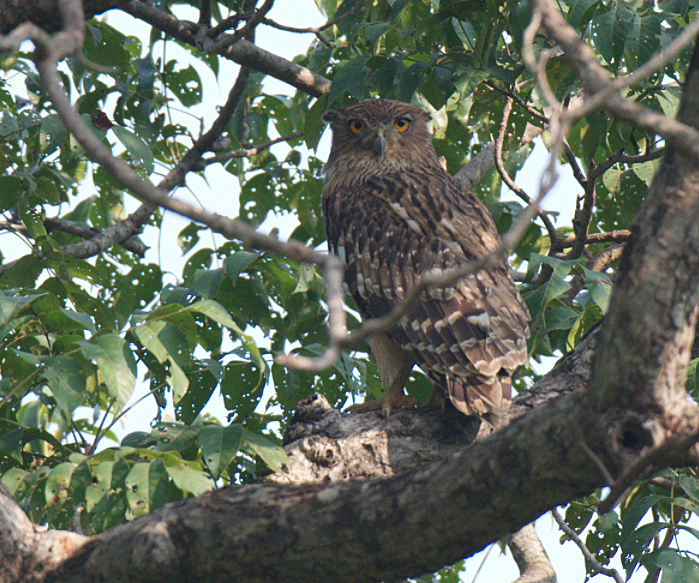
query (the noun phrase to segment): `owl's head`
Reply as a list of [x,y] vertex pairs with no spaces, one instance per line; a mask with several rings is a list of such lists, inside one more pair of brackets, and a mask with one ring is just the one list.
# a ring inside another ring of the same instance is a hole
[[333,134],[331,150],[326,167],[326,176],[338,170],[345,172],[381,173],[405,170],[414,165],[418,164],[422,167],[431,162],[438,163],[427,125],[431,118],[429,114],[418,107],[399,101],[375,99],[352,105],[330,110],[323,116],[323,120],[330,124]]

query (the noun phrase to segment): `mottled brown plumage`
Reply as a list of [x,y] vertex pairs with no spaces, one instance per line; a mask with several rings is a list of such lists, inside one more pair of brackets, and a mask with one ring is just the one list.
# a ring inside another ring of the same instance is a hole
[[[447,269],[495,250],[501,241],[485,206],[441,167],[428,130],[429,114],[409,104],[387,100],[372,100],[326,112],[324,119],[330,123],[333,133],[332,147],[325,169],[323,212],[329,247],[346,264],[345,282],[363,319],[385,316],[405,295],[421,273],[436,269]],[[415,309],[388,333],[369,340],[382,380],[389,390],[377,405],[387,415],[391,407],[405,403],[404,385],[415,363],[441,386],[446,387],[453,404],[464,413],[487,417],[497,427],[510,402],[510,374],[525,361],[528,312],[503,262],[498,267],[469,275],[450,287],[429,289],[421,298]]]

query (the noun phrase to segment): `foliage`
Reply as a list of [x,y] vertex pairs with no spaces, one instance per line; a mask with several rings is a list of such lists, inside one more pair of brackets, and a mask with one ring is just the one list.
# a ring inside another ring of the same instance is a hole
[[[317,355],[327,343],[322,279],[313,267],[209,237],[195,222],[183,227],[176,241],[186,261],[171,280],[172,265],[150,252],[141,257],[122,242],[94,257],[80,253],[83,237],[65,225],[100,231],[125,220],[136,202],[100,167],[91,163],[67,132],[42,89],[28,53],[4,54],[5,80],[0,80],[0,202],[5,221],[0,282],[0,468],[2,479],[35,522],[66,528],[77,516],[85,533],[95,533],[220,483],[240,483],[285,465],[277,439],[299,398],[322,391],[334,406],[380,390],[376,368],[360,349],[319,375],[273,365],[272,354],[284,350]],[[226,159],[225,169],[239,184],[239,218],[257,227],[270,217],[292,215],[298,224],[290,237],[314,247],[325,241],[320,215],[321,161],[314,156],[323,128],[320,116],[329,108],[376,96],[412,101],[433,112],[436,149],[453,173],[496,137],[507,95],[516,100],[504,137],[505,169],[513,177],[530,153],[519,145],[528,124],[541,127],[545,102],[523,58],[523,33],[530,17],[524,0],[377,1],[356,6],[354,0],[319,0],[319,7],[338,23],[322,33],[331,46],[317,42],[295,61],[332,80],[331,92],[316,98],[299,91],[290,96],[270,95],[255,71],[223,134],[224,152],[235,152],[301,131],[284,146]],[[511,257],[512,264],[526,271],[522,291],[532,315],[531,360],[535,362],[569,350],[602,318],[609,304],[614,263],[595,268],[591,259],[603,258],[614,242],[587,242],[580,251],[562,243],[567,237],[627,230],[653,175],[662,142],[599,111],[582,118],[567,136],[572,155],[564,161],[584,169],[579,207],[590,202],[591,216],[564,217],[554,234],[533,223]],[[127,27],[94,18],[86,27],[84,59],[68,58],[60,70],[78,111],[102,140],[143,176],[155,181],[178,163],[200,130],[177,111],[214,99],[202,78],[205,67],[218,77],[221,57],[186,46],[197,66],[182,63],[170,55],[174,41],[155,28],[146,39],[127,35]],[[565,520],[579,533],[588,525],[587,545],[602,565],[619,553],[628,576],[639,566],[663,570],[663,581],[697,579],[697,556],[670,546],[678,530],[698,536],[687,524],[699,504],[696,477],[666,471],[634,488],[619,514],[598,516],[593,509],[600,495],[569,505]],[[632,71],[671,41],[695,14],[697,0],[639,1],[570,0],[559,3],[569,23],[587,39],[611,74]],[[673,116],[688,56],[686,52],[660,70],[626,89],[626,97]],[[492,170],[476,187],[503,233],[521,215],[524,204],[504,201],[501,176]],[[139,385],[159,410],[150,429],[118,437],[115,428]],[[554,54],[548,62],[548,80],[559,101],[575,97],[581,86],[562,55]],[[160,2],[161,9],[189,19],[199,2]],[[226,419],[201,413],[215,394],[222,398]],[[238,2],[213,2],[213,17],[218,20],[238,10]],[[154,211],[142,226],[146,234],[160,231],[166,216]],[[522,389],[536,377],[536,367],[523,370],[515,385]],[[424,398],[429,383],[416,371],[411,387]],[[455,580],[457,569],[435,575],[431,580]],[[696,399],[695,360],[687,386]],[[540,35],[533,44],[536,54],[548,46]],[[654,535],[665,532],[668,545],[658,545]],[[174,251],[174,240],[162,245]]]

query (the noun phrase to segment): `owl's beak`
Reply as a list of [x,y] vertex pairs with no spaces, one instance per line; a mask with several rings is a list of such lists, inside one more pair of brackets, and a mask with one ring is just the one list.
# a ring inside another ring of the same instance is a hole
[[383,156],[386,149],[387,141],[381,129],[379,129],[373,143],[373,149],[375,153],[379,156]]

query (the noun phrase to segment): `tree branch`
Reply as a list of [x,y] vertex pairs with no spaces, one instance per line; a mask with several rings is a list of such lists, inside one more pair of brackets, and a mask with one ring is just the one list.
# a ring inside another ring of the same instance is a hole
[[[233,45],[215,52],[241,65],[274,77],[314,97],[318,97],[330,91],[330,81],[306,68],[262,49],[245,40],[239,40]],[[216,43],[206,35],[208,28],[201,25],[182,21],[153,6],[136,0],[132,1],[120,7],[123,11],[163,31],[182,42],[210,52]],[[229,35],[220,35],[219,40],[224,41]]]
[[615,569],[605,567],[599,563],[580,538],[565,522],[562,517],[556,509],[552,509],[551,514],[561,530],[578,546],[586,560],[595,572],[603,574],[613,578],[616,583],[624,583],[624,579]]

